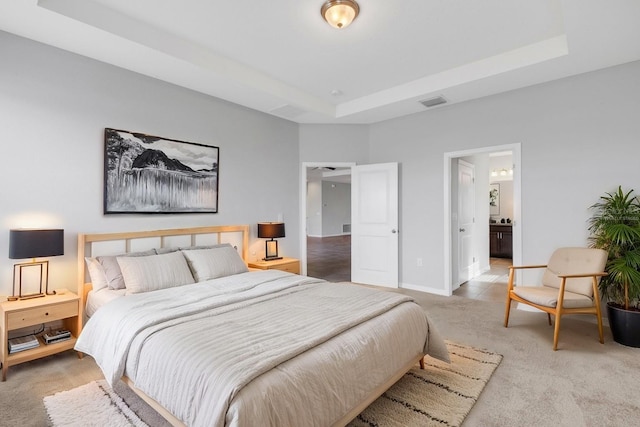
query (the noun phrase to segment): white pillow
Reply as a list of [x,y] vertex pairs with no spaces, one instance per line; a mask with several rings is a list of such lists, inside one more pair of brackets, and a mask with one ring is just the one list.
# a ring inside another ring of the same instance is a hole
[[193,276],[197,282],[247,272],[248,268],[235,249],[229,245],[210,249],[190,250],[182,252],[184,256],[187,260]]
[[85,259],[90,277],[92,285],[94,292],[104,288],[108,286],[106,276],[103,267],[97,259],[93,258],[86,257]]
[[117,261],[120,267],[126,288],[126,294],[145,292],[195,283],[186,261],[181,252],[173,252],[167,254],[147,256],[143,257],[117,257]]
[[99,256],[96,258],[102,266],[104,271],[108,286],[111,289],[124,289],[125,285],[119,265],[117,261],[117,257],[135,257],[155,255],[156,253],[154,249],[145,251],[129,253],[111,256]]

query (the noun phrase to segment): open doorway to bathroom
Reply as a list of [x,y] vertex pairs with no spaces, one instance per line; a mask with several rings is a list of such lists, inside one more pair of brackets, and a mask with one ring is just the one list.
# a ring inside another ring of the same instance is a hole
[[[450,295],[464,283],[469,290],[471,284],[481,286],[478,282],[494,283],[504,277],[504,273],[514,259],[519,260],[521,255],[520,229],[520,144],[512,144],[503,146],[488,147],[445,154],[445,221],[445,263],[446,269],[445,280]],[[472,180],[470,185],[467,171],[471,168],[473,172]],[[470,197],[468,188],[472,188],[473,193]]]
[[[505,297],[509,268],[512,264],[513,252],[513,234],[514,202],[513,179],[514,172],[513,165],[513,154],[511,150],[491,152],[488,155],[488,169],[489,223],[480,227],[489,228],[489,267],[465,281],[452,293],[459,296],[487,301],[502,302]],[[480,185],[484,185],[483,181]]]

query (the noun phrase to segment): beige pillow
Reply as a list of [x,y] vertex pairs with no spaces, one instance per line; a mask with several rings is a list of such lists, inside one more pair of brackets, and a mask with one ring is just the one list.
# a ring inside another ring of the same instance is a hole
[[156,253],[154,249],[145,251],[128,253],[112,256],[98,256],[96,258],[103,267],[106,278],[107,284],[110,289],[124,289],[125,285],[119,265],[117,261],[117,257],[135,257],[155,255]]
[[91,282],[93,290],[96,291],[107,287],[108,285],[104,269],[100,262],[96,258],[92,258],[86,257],[85,259],[90,277]]
[[184,256],[187,260],[193,276],[197,282],[247,272],[248,270],[247,266],[234,248],[230,246],[224,246],[208,249],[190,250],[182,252]]
[[181,252],[172,252],[172,253],[142,257],[117,257],[117,261],[120,267],[126,288],[126,294],[146,292],[194,283],[194,280],[186,261]]

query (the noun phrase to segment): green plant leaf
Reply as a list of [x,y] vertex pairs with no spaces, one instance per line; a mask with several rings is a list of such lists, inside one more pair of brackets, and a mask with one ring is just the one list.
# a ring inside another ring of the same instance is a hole
[[[588,223],[590,234],[589,240],[590,246],[603,249],[608,252],[607,271],[609,275],[600,280],[600,289],[602,296],[623,306],[630,303],[636,305],[640,304],[640,199],[633,195],[633,190],[623,191],[620,185],[615,192],[607,193],[600,197],[599,201],[590,207],[594,212]],[[628,293],[628,301],[625,297],[625,289]]]

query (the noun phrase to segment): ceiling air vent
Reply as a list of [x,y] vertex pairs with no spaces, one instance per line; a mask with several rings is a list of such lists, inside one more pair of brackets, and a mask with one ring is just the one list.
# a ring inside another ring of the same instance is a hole
[[420,103],[424,105],[425,107],[430,108],[439,105],[447,103],[447,101],[444,97],[440,96],[439,96],[425,100],[420,101]]

